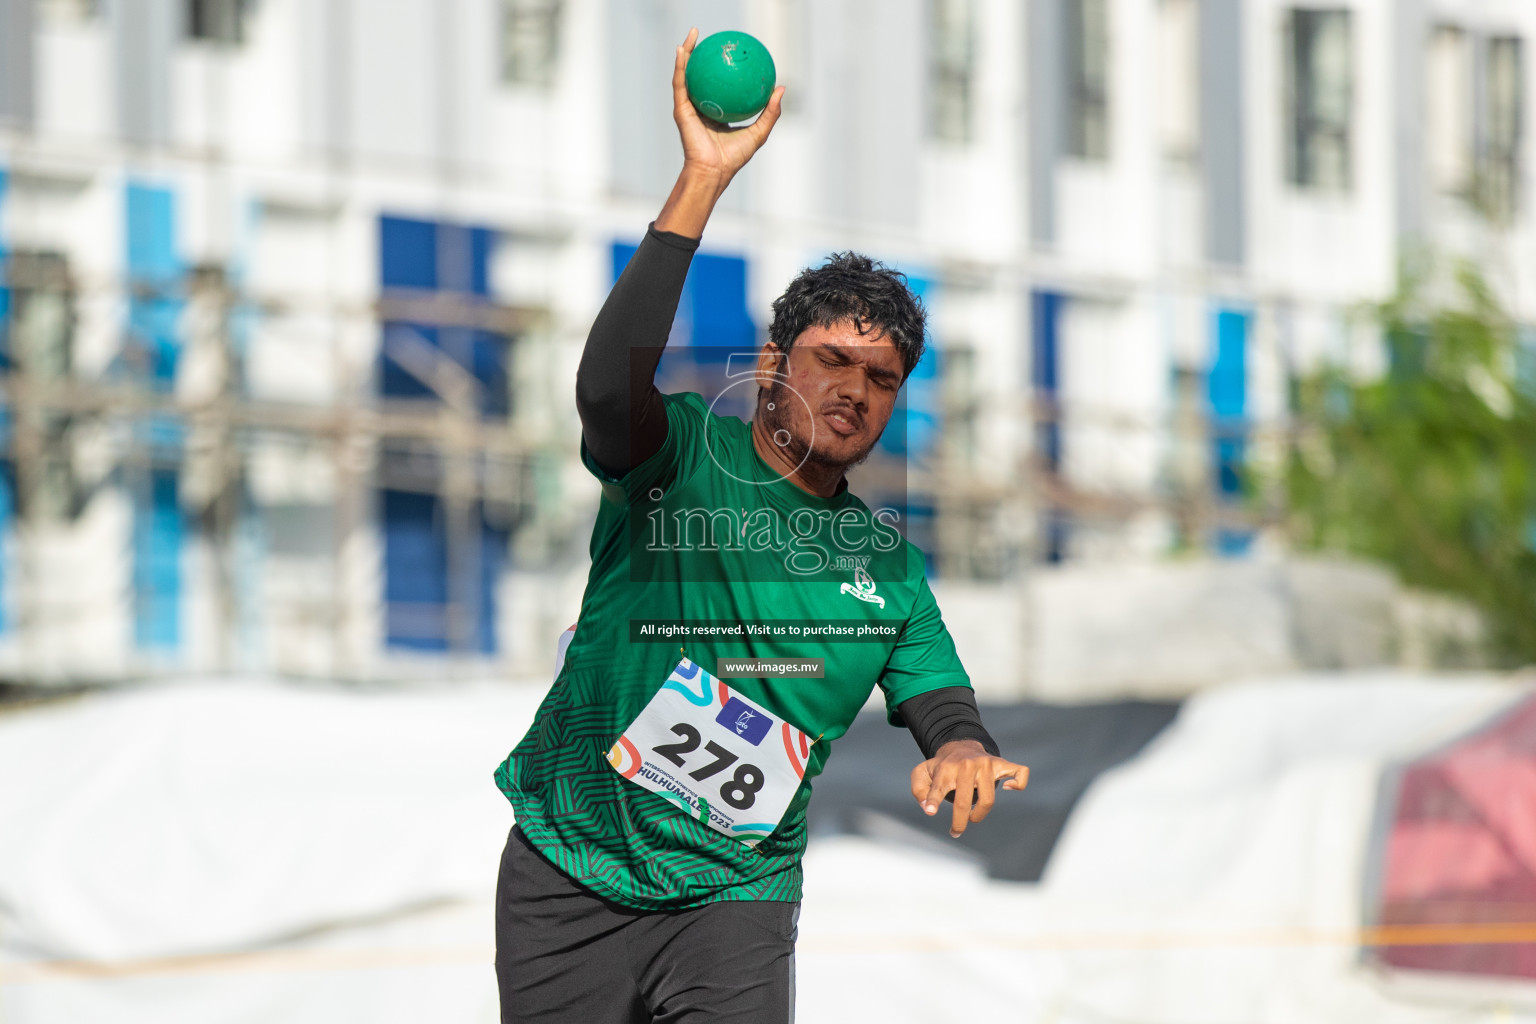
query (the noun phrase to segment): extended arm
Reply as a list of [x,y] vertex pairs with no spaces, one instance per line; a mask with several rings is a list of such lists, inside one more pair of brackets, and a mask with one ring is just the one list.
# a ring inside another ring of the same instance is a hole
[[958,838],[969,823],[984,820],[994,804],[996,784],[1001,781],[1005,789],[1022,790],[1027,784],[1029,768],[1002,758],[998,746],[982,725],[972,689],[955,685],[934,690],[905,700],[897,710],[917,741],[926,759],[913,770],[910,781],[912,793],[928,816],[936,815],[940,800],[954,800],[950,836]]
[[[882,673],[880,684],[889,702],[894,695],[903,695],[895,705],[893,721],[909,726],[925,758],[910,774],[911,792],[926,814],[934,815],[945,799],[954,799],[951,835],[958,837],[970,822],[981,821],[991,809],[999,781],[1008,789],[1024,789],[1029,769],[1000,757],[998,747],[982,725],[968,678],[925,577],[919,583],[915,601]],[[910,571],[921,572],[920,553],[914,547],[908,551]]]
[[671,327],[691,259],[714,206],[734,176],[766,140],[781,111],[783,88],[776,89],[765,112],[750,126],[734,130],[711,125],[700,118],[686,95],[685,68],[699,34],[695,28],[677,49],[673,78],[674,112],[684,151],[684,166],[664,206],[594,322],[577,371],[576,400],[587,448],[598,465],[613,476],[622,475],[659,450],[667,435],[666,410],[652,381]]

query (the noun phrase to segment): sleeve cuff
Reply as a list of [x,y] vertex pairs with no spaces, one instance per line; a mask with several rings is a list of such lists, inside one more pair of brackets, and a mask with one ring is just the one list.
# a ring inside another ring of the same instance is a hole
[[672,232],[658,230],[653,220],[649,225],[647,231],[647,236],[673,248],[692,253],[700,247],[701,239],[695,238]]
[[973,739],[979,742],[987,752],[994,757],[1001,756],[998,744],[980,723],[965,723],[956,726],[935,738],[934,744],[936,753],[938,749],[948,743],[960,740]]

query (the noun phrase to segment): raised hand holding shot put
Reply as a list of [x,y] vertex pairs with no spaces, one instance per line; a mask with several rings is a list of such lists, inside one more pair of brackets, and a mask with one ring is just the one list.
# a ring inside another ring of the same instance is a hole
[[673,116],[681,137],[684,161],[682,171],[655,223],[656,229],[696,239],[700,237],[716,203],[735,175],[766,141],[782,112],[783,85],[774,89],[765,109],[749,126],[731,127],[703,118],[688,96],[687,69],[698,39],[698,29],[691,29],[685,42],[677,47],[672,83],[674,105]]
[[[925,312],[901,273],[857,253],[838,253],[799,274],[774,304],[768,340],[756,354],[755,371],[725,385],[757,388],[753,421],[718,415],[698,393],[662,394],[653,382],[694,252],[719,196],[768,138],[780,114],[783,88],[775,88],[757,121],[734,129],[700,116],[688,93],[688,66],[699,34],[693,30],[676,52],[672,97],[684,164],[672,192],[595,319],[576,376],[584,465],[603,484],[588,584],[562,667],[530,730],[495,774],[518,817],[502,859],[496,903],[497,971],[504,1022],[788,1021],[793,1015],[793,960],[812,781],[877,685],[892,723],[909,728],[925,758],[910,776],[912,794],[927,815],[954,799],[950,833],[957,837],[992,808],[996,789],[1023,789],[1029,770],[1003,758],[980,721],[972,690],[926,580],[923,555],[894,529],[900,510],[870,508],[848,490],[846,472],[869,455],[892,417],[900,389],[923,353]],[[647,623],[753,623],[758,628],[656,640]],[[783,667],[811,659],[822,674],[790,677]]]

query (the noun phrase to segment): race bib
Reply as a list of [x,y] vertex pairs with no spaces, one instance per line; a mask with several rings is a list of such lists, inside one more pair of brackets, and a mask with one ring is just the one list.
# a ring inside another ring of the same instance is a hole
[[684,658],[607,754],[610,763],[623,777],[676,803],[682,811],[726,835],[753,847],[776,828],[801,784],[813,739],[798,729],[736,693],[706,671]]

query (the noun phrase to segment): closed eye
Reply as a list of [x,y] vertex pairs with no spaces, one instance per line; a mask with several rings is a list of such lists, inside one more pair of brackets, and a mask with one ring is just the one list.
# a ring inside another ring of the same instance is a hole
[[[851,365],[852,361],[846,354],[829,346],[816,353],[816,358],[827,368],[836,368]],[[898,376],[884,370],[872,370],[866,367],[866,376],[878,387],[887,392],[897,391],[900,382]]]

